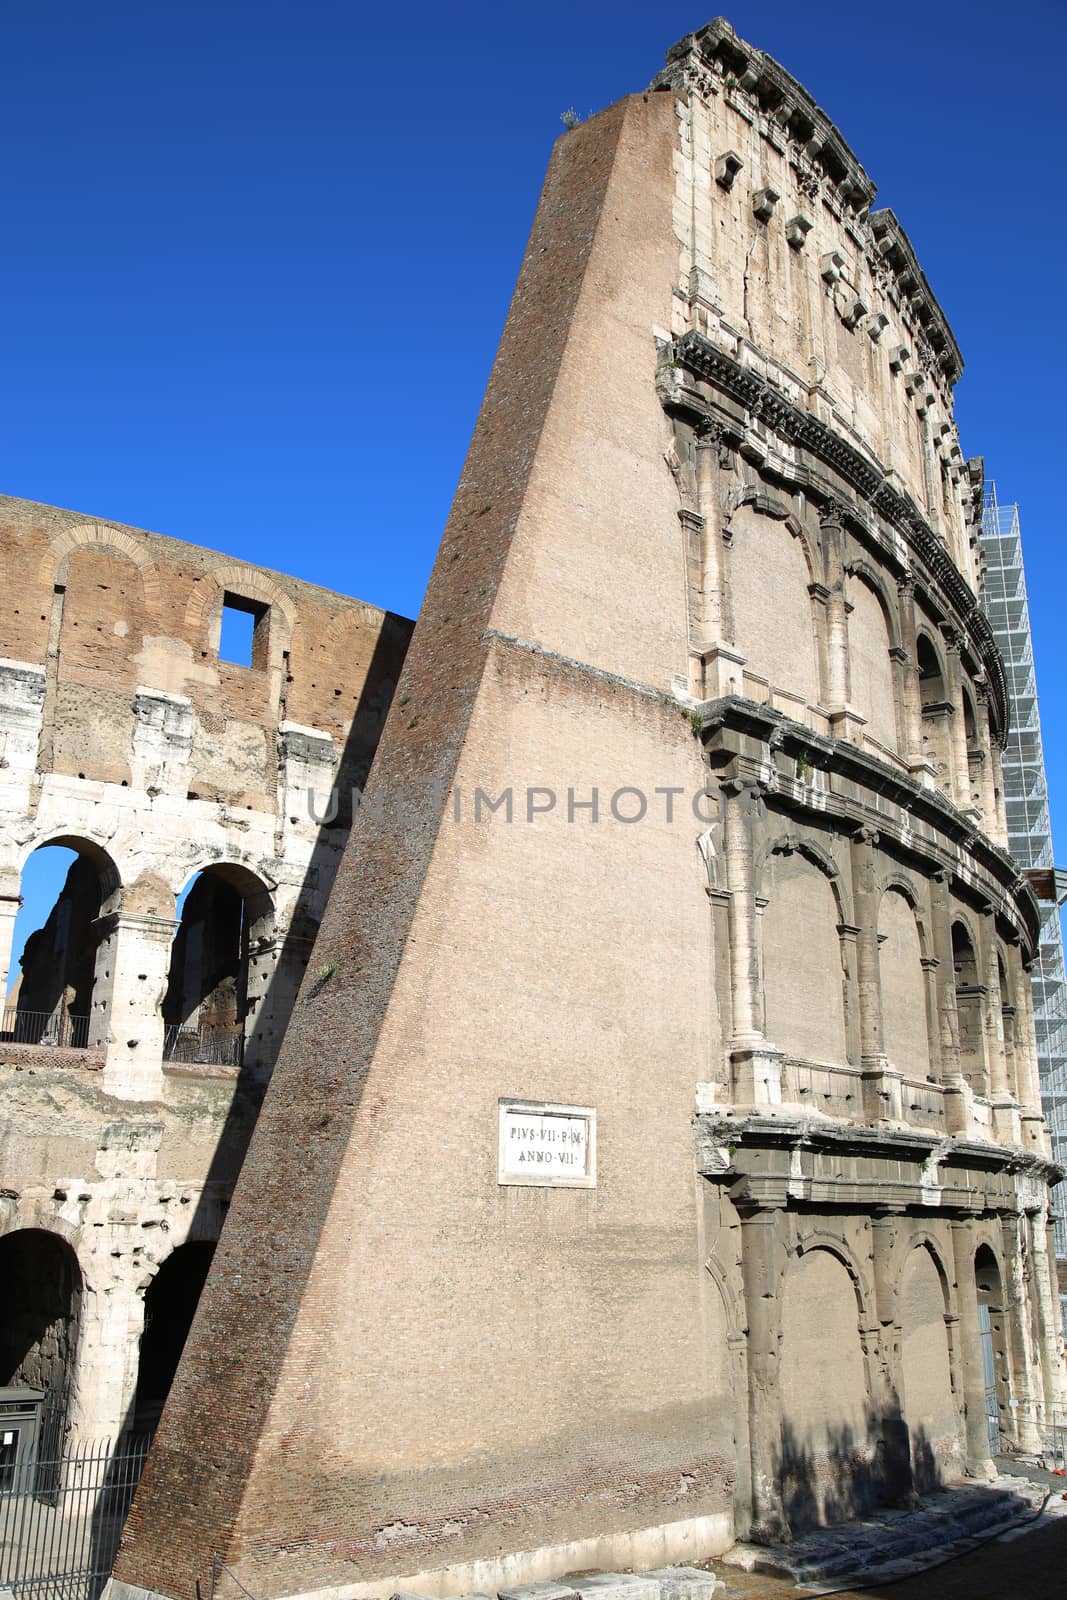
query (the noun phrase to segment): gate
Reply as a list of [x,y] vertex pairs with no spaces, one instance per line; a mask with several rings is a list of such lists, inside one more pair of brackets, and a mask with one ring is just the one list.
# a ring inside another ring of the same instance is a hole
[[53,1459],[34,1458],[12,1466],[0,1491],[0,1595],[10,1600],[96,1600],[110,1575],[124,1522],[151,1443],[151,1435],[122,1440],[116,1448],[108,1442],[77,1442]]
[[980,1340],[982,1356],[985,1396],[985,1408],[990,1455],[994,1457],[1001,1453],[999,1414],[997,1400],[995,1367],[990,1310],[988,1304],[980,1302],[978,1306]]

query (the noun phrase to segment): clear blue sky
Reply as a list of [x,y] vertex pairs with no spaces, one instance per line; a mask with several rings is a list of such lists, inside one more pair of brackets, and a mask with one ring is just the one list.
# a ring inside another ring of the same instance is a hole
[[[475,4],[365,7],[336,0],[153,0],[8,0],[0,6],[6,72],[0,106],[4,193],[0,489],[208,544],[415,615],[449,505],[506,310],[561,111],[573,105],[583,115],[648,84],[670,44],[714,14],[687,0],[543,0],[535,7]],[[964,453],[983,455],[1003,499],[1022,502],[1047,749],[1056,795],[1067,795],[1067,665],[1059,648],[1066,215],[1062,194],[1067,13],[1061,0],[903,2],[887,7],[774,0],[728,13],[738,31],[782,60],[830,113],[903,223],[958,336],[968,366],[957,394]],[[1060,798],[1057,835],[1067,857],[1067,809]]]

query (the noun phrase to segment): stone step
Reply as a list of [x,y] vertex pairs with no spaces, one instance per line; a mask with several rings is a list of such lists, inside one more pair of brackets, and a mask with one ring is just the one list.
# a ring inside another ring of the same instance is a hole
[[891,1576],[915,1571],[991,1533],[1006,1530],[1033,1513],[1037,1488],[1014,1479],[1010,1485],[948,1489],[923,1501],[913,1511],[889,1510],[802,1537],[789,1544],[737,1545],[722,1558],[723,1564],[789,1578],[810,1590],[830,1579],[839,1580],[849,1574]]

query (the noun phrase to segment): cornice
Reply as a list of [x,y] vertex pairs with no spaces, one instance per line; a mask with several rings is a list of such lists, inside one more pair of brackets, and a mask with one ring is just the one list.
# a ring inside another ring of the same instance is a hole
[[[723,759],[740,759],[737,742],[753,741],[750,760],[763,771],[765,798],[777,808],[806,816],[825,826],[828,820],[843,828],[873,827],[932,870],[944,870],[959,878],[962,887],[974,895],[979,885],[960,876],[949,845],[980,868],[1026,936],[1031,949],[1036,950],[1040,940],[1040,914],[1034,894],[1009,855],[966,819],[940,790],[927,788],[896,768],[848,741],[820,735],[765,704],[733,696],[704,702],[693,710],[700,722],[702,739],[714,766],[717,751]],[[865,805],[787,776],[772,766],[776,751],[791,758],[802,754],[811,770],[830,772],[870,797]],[[914,824],[924,824],[934,838],[926,840]],[[888,807],[895,807],[906,822],[899,824]]]
[[692,75],[687,78],[687,68],[694,59],[706,69],[709,82],[696,85],[716,93],[720,88],[743,95],[759,110],[767,115],[806,161],[816,166],[826,177],[841,202],[854,214],[863,213],[873,200],[877,189],[834,123],[799,82],[773,58],[742,40],[725,18],[716,18],[696,33],[688,35],[667,51],[667,67],[652,81],[651,89],[691,87]]
[[[692,329],[672,342],[674,366],[713,386],[790,446],[805,450],[842,480],[902,537],[909,549],[936,582],[963,629],[988,679],[996,733],[1002,748],[1006,745],[1009,722],[1007,687],[1002,659],[990,624],[978,600],[909,495],[893,486],[881,466],[845,439],[831,426],[792,402],[766,379],[737,361],[702,334]],[[660,396],[667,412],[698,422],[706,420],[709,410],[697,393],[676,381]],[[715,418],[736,443],[741,438],[728,417]]]
[[869,221],[878,252],[894,273],[899,287],[917,317],[938,364],[951,384],[956,384],[963,371],[962,355],[947,320],[918,262],[908,236],[893,211],[887,207],[870,212]]

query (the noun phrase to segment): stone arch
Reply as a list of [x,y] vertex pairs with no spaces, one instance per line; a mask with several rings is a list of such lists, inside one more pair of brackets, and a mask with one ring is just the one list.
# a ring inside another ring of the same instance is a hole
[[274,891],[258,873],[238,861],[213,859],[187,877],[184,903],[172,944],[167,986],[162,1003],[165,1060],[241,1067],[270,978],[273,964],[259,957],[273,950],[277,929]]
[[782,1432],[778,1473],[784,1511],[793,1534],[818,1524],[846,1520],[871,1503],[870,1442],[870,1379],[864,1345],[864,1298],[856,1268],[840,1239],[813,1235],[804,1241],[786,1273],[782,1288],[780,1377]]
[[224,599],[229,592],[269,609],[270,621],[265,666],[269,670],[280,669],[283,652],[289,648],[296,619],[296,607],[284,590],[258,569],[239,563],[224,563],[209,570],[193,587],[185,611],[185,638],[200,641],[214,654],[218,653]]
[[883,613],[890,648],[897,649],[901,647],[900,625],[894,596],[888,585],[884,572],[867,559],[861,557],[850,560],[845,566],[846,573],[862,580],[875,594]]
[[738,1453],[738,1442],[746,1427],[744,1413],[747,1402],[746,1374],[739,1368],[744,1359],[744,1339],[739,1326],[737,1302],[721,1265],[710,1256],[704,1263],[706,1276],[710,1283],[705,1286],[706,1344],[707,1379],[709,1392],[722,1399],[712,1412],[712,1434],[710,1448],[736,1460]]
[[[987,1389],[993,1388],[999,1432],[1002,1437],[1012,1438],[1015,1430],[1010,1379],[1011,1365],[1009,1338],[1009,1310],[1006,1295],[1006,1281],[1000,1252],[986,1236],[977,1243],[974,1254],[974,1270],[979,1316],[979,1331]],[[996,1442],[992,1436],[997,1430],[991,1426],[990,1454],[997,1454]]]
[[[728,563],[734,646],[745,659],[745,677],[765,680],[769,687],[806,703],[820,702],[818,631],[811,589],[816,579],[810,546],[801,524],[795,517],[768,514],[755,497],[749,505],[739,506],[731,518]],[[774,593],[774,627],[768,627],[767,594]],[[756,693],[755,684],[744,692]]]
[[761,878],[764,907],[761,919],[763,953],[765,1032],[784,1053],[812,1061],[840,1064],[847,1062],[845,966],[839,930],[844,918],[837,876],[821,853],[793,838],[780,841],[767,857]]
[[147,545],[132,530],[115,528],[103,523],[84,522],[69,527],[53,537],[42,558],[39,573],[41,581],[51,586],[65,583],[71,556],[79,550],[95,548],[108,551],[129,560],[139,570],[144,591],[146,608],[154,615],[158,615],[161,590],[158,573]]
[[920,627],[916,637],[916,665],[919,678],[922,748],[923,756],[932,766],[940,787],[948,793],[952,787],[952,750],[951,719],[955,713],[948,690],[943,656],[930,631]]
[[947,1319],[950,1314],[948,1276],[939,1252],[930,1238],[912,1238],[900,1266],[896,1295],[897,1317],[901,1330],[902,1411],[908,1431],[913,1480],[920,1493],[937,1489],[947,1468],[958,1468],[961,1454],[960,1417],[952,1383],[952,1360]]
[[848,633],[849,649],[850,701],[866,719],[865,732],[880,745],[895,753],[901,749],[901,705],[893,653],[897,648],[897,620],[878,576],[867,562],[850,566]]
[[[21,971],[9,997],[5,994],[4,1035],[20,1043],[80,1048],[103,1041],[110,1009],[108,930],[123,902],[123,887],[118,868],[110,852],[94,840],[58,828],[31,842],[20,864],[19,890],[32,889],[15,934],[26,939],[19,958]],[[36,854],[53,848],[74,853],[68,865],[58,862],[64,880],[58,890],[31,874],[27,885],[27,865]],[[50,888],[49,900],[42,895],[45,884]]]
[[907,1077],[925,1079],[930,1073],[930,1043],[927,1013],[923,939],[912,891],[907,884],[893,876],[881,896],[878,915],[879,963],[884,1048],[889,1063]]
[[172,1384],[217,1245],[213,1240],[191,1239],[180,1245],[160,1262],[144,1290],[145,1319],[140,1344],[137,1385],[135,1391],[133,1428],[135,1432],[146,1432],[155,1427]]
[[104,844],[84,831],[74,832],[64,827],[56,827],[36,835],[21,848],[18,865],[20,874],[30,857],[38,850],[50,846],[66,847],[92,860],[97,869],[101,884],[103,908],[108,912],[118,909],[123,889],[123,877],[115,858]]
[[73,1245],[57,1230],[36,1225],[25,1225],[6,1231],[0,1239],[0,1280],[4,1285],[3,1308],[0,1312],[0,1386],[23,1386],[44,1391],[47,1405],[63,1416],[75,1385],[80,1336],[84,1277]]

